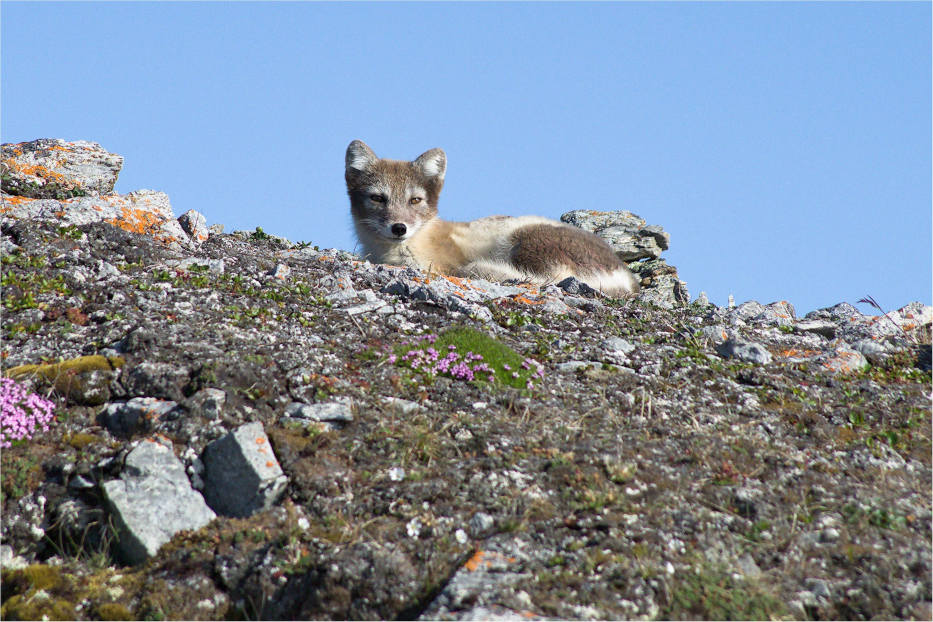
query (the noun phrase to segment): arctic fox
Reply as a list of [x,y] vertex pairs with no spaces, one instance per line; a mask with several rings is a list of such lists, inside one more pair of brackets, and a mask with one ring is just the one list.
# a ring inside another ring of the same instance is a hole
[[636,278],[605,241],[593,234],[573,226],[538,216],[491,216],[464,223],[438,219],[438,201],[446,170],[446,154],[438,148],[427,151],[411,162],[381,159],[362,141],[355,140],[347,147],[345,175],[355,229],[365,257],[373,262],[409,266],[453,276],[500,281],[512,279],[539,284],[558,282],[571,275],[610,296],[620,297],[637,292],[639,288]]

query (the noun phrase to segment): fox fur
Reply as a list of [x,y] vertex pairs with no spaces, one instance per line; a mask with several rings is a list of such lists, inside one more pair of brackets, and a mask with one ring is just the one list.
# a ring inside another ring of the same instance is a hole
[[538,284],[555,283],[572,276],[609,296],[620,297],[634,294],[639,288],[637,279],[604,240],[593,234],[573,226],[538,216],[491,216],[468,222],[445,221],[438,217],[438,201],[445,177],[447,161],[444,151],[436,148],[427,151],[411,162],[379,158],[363,141],[353,140],[347,148],[345,175],[355,230],[364,256],[373,262],[408,266],[454,276],[500,281],[513,279]]

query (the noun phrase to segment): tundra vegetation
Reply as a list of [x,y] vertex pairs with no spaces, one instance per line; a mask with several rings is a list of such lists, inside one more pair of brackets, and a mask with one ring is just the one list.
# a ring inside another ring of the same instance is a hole
[[[931,619],[931,308],[919,303],[869,316],[847,302],[798,318],[791,304],[747,302],[731,309],[684,299],[686,289],[656,257],[632,261],[645,286],[638,299],[610,300],[571,282],[539,288],[463,280],[363,262],[350,253],[295,243],[262,231],[193,233],[201,220],[190,214],[184,229],[157,192],[104,200],[113,184],[66,179],[71,198],[35,179],[29,187],[7,160],[34,153],[50,171],[71,146],[54,142],[4,147],[4,206],[1,211],[3,416],[2,487],[2,618],[7,619],[466,619],[498,617],[533,619]],[[153,534],[149,530],[186,519],[133,494],[151,484],[161,499],[211,500],[204,525]],[[224,492],[254,503],[242,516],[218,511]],[[115,159],[83,145],[74,151],[112,167]],[[14,434],[15,407],[34,419]],[[153,465],[165,465],[158,485],[145,477]]]

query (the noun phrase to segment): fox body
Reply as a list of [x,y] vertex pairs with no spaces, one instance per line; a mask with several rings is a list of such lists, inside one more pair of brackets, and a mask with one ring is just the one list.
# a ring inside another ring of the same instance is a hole
[[430,149],[412,162],[381,159],[362,141],[355,140],[347,148],[345,173],[354,226],[365,257],[374,262],[410,266],[454,276],[480,278],[496,281],[515,279],[541,284],[559,281],[572,276],[611,296],[624,296],[638,291],[638,281],[603,239],[579,228],[546,218],[534,216],[492,216],[464,223],[438,219],[438,201],[446,170],[446,154],[440,149]]

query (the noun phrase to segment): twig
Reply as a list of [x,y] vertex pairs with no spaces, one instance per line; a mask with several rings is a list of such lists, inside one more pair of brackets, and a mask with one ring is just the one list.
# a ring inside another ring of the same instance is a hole
[[871,305],[884,315],[887,319],[899,329],[911,343],[917,343],[913,336],[904,329],[901,325],[896,322],[887,314],[876,300],[871,296],[869,295],[861,299],[857,302]]

